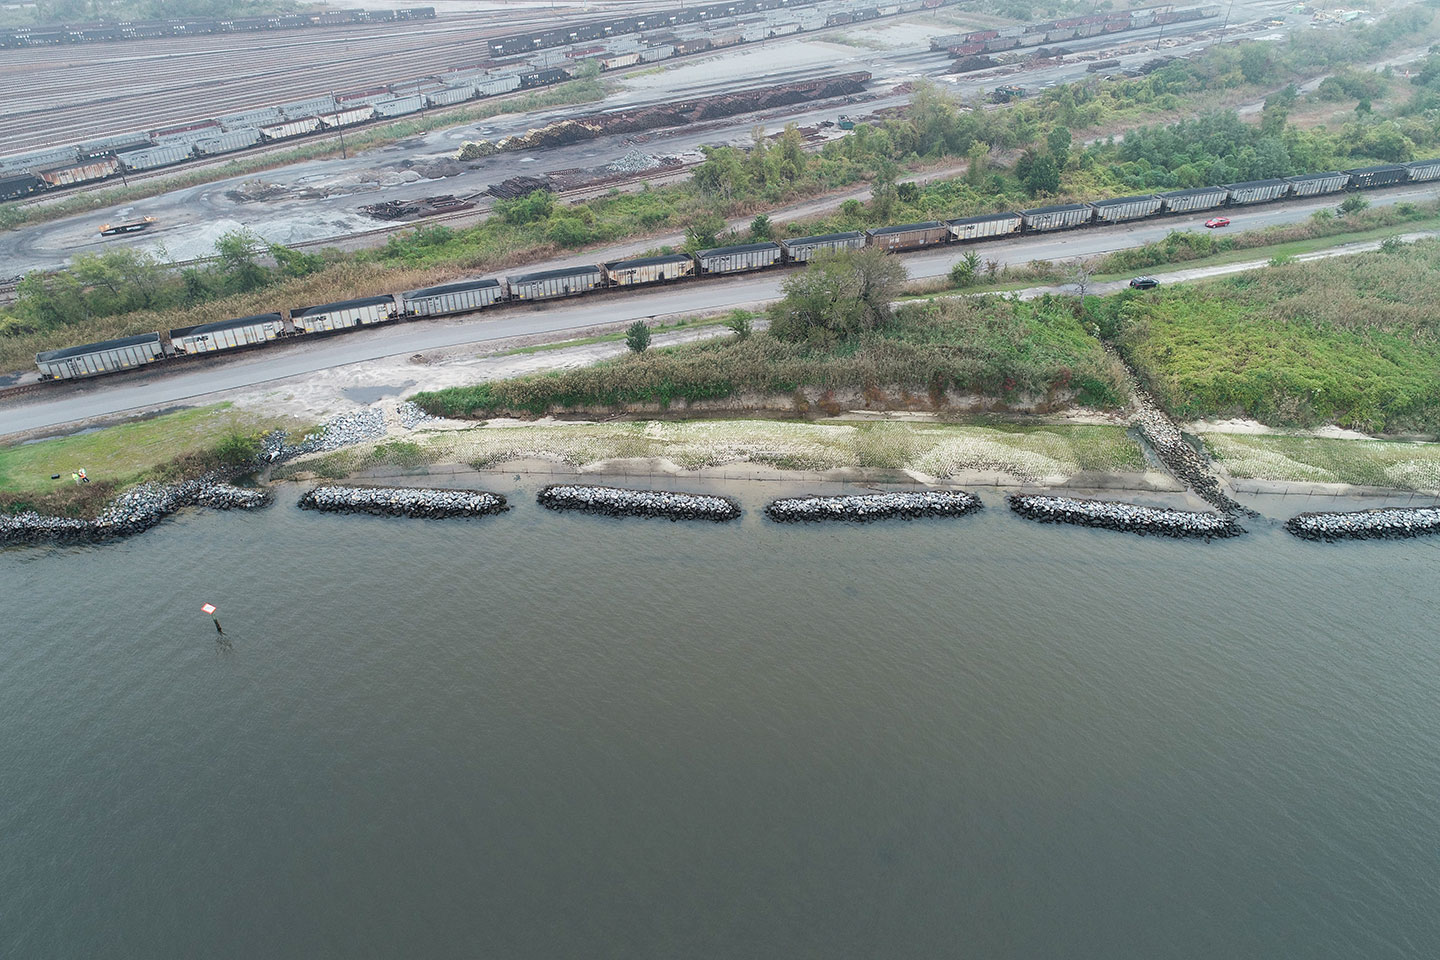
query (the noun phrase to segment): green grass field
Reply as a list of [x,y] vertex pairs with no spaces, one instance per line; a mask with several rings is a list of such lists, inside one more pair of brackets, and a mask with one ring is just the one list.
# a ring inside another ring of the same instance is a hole
[[[0,494],[42,494],[72,484],[71,472],[83,467],[93,482],[123,485],[142,480],[176,459],[210,450],[226,437],[236,433],[249,435],[278,428],[292,430],[302,429],[307,425],[289,418],[263,416],[235,410],[228,403],[177,412],[131,423],[125,423],[67,437],[0,447]],[[61,480],[50,479],[57,472]]]
[[1434,431],[1440,424],[1440,316],[1434,308],[1434,291],[1440,284],[1440,241],[1426,240],[1379,252],[1270,267],[1199,284],[1171,287],[1143,296],[1116,295],[1100,303],[1097,319],[1164,405],[1179,418],[1243,416],[1281,427],[1334,423],[1368,432]]

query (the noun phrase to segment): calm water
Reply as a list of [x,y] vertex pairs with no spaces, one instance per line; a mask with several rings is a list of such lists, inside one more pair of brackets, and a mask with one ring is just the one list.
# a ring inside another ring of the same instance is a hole
[[[1025,524],[999,506],[968,519],[833,529],[772,527],[754,513],[770,490],[746,490],[747,519],[725,528],[548,515],[522,490],[510,515],[477,522],[428,523],[301,514],[289,495],[259,515],[187,513],[127,544],[0,553],[0,957],[844,958],[1428,958],[1440,955],[1440,542],[1312,546],[1270,528],[1237,542],[1202,545]],[[234,649],[221,651],[200,603],[215,601]]]

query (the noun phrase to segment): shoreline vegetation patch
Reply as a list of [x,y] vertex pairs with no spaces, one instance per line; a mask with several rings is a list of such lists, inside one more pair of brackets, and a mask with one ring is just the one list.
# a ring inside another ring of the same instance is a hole
[[1299,436],[1207,433],[1202,437],[1209,453],[1232,477],[1280,482],[1334,483],[1411,490],[1440,490],[1440,443],[1303,437]]
[[1082,328],[1068,299],[1048,298],[1026,302],[992,298],[941,300],[903,305],[885,325],[845,340],[789,342],[767,335],[711,341],[654,350],[581,368],[418,394],[411,399],[429,414],[446,417],[539,416],[556,411],[622,407],[629,404],[657,404],[665,410],[697,402],[792,394],[802,388],[848,391],[896,384],[936,401],[949,394],[1010,398],[1050,396],[1095,408],[1117,408],[1126,397],[1123,371]]
[[1434,308],[1434,291],[1440,284],[1440,240],[1422,240],[1412,244],[1388,242],[1377,252],[1304,263],[1285,263],[1200,284],[1169,287],[1145,296],[1123,294],[1097,301],[1097,322],[1165,408],[1178,419],[1244,416],[1277,426],[1312,426],[1331,423],[1371,433],[1435,431],[1440,427],[1440,316]]
[[790,470],[822,471],[839,468],[906,470],[942,478],[969,471],[993,472],[1035,482],[1087,473],[1141,472],[1147,468],[1140,447],[1123,427],[1104,425],[937,424],[887,421],[879,423],[824,423],[759,420],[692,420],[530,425],[415,432],[407,443],[385,443],[368,452],[348,450],[292,462],[276,472],[276,480],[309,473],[337,480],[358,471],[386,466],[413,469],[428,463],[464,463],[481,470],[520,460],[544,459],[583,468],[612,459],[661,459],[690,470],[734,464],[750,464]]

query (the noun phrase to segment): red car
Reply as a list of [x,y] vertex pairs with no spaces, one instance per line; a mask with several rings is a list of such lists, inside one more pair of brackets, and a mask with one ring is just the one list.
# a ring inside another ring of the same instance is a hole
[[1206,228],[1216,228],[1228,226],[1231,222],[1230,218],[1226,217],[1214,217],[1205,222]]

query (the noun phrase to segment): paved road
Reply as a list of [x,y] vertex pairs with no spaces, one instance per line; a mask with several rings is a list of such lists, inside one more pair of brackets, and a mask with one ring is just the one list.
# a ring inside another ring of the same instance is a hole
[[[263,350],[206,368],[114,378],[75,388],[65,387],[31,402],[8,401],[0,409],[0,436],[50,428],[95,418],[195,401],[207,394],[282,380],[348,364],[530,334],[554,332],[660,316],[716,311],[775,299],[785,274],[777,272],[761,276],[691,283],[640,294],[599,295],[537,307],[499,309],[461,320],[410,323]],[[904,258],[912,279],[944,275],[962,254],[972,248],[1003,264],[1093,256],[1163,238],[1172,229],[1199,228],[1204,216],[1161,219],[1124,227],[1114,227],[916,253]],[[1241,230],[1304,220],[1317,210],[1334,208],[1337,198],[1278,205],[1233,213],[1234,229]],[[1372,205],[1440,198],[1440,185],[1407,187],[1370,194]]]

